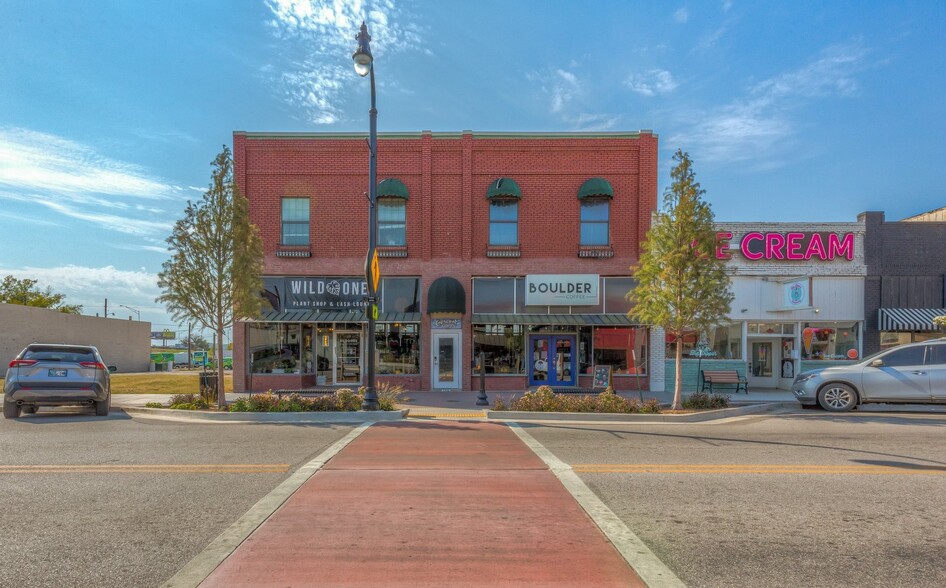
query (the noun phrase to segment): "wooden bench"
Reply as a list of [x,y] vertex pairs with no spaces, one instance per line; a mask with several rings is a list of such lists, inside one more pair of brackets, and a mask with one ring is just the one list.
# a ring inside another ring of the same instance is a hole
[[701,392],[705,389],[707,384],[709,384],[709,390],[712,394],[714,385],[727,384],[731,384],[736,386],[735,392],[738,393],[740,388],[748,394],[746,378],[740,375],[737,370],[701,370],[702,383]]

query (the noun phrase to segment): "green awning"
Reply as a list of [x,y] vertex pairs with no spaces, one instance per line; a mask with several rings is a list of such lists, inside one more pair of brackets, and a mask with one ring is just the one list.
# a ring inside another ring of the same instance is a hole
[[430,287],[428,294],[428,299],[427,310],[428,314],[441,313],[454,313],[465,314],[466,310],[465,295],[465,291],[461,283],[454,278],[446,275],[435,280]]
[[578,198],[581,199],[592,197],[605,196],[603,197],[613,198],[613,188],[607,180],[600,178],[592,178],[585,181],[580,188],[578,192]]
[[[256,322],[301,323],[314,323],[353,322],[358,323],[367,321],[363,309],[347,311],[320,311],[298,310],[287,310],[279,312],[273,311],[263,314]],[[390,312],[386,313],[379,313],[378,323],[418,323],[422,320],[420,313],[401,313]]]
[[517,183],[513,180],[509,178],[500,178],[490,183],[486,196],[487,199],[500,198],[512,198],[521,199],[522,195],[521,191]]
[[393,178],[389,178],[379,182],[377,189],[377,197],[396,197],[406,199],[410,197],[406,186],[400,180]]
[[500,313],[475,313],[472,317],[472,324],[515,324],[538,325],[613,326],[630,326],[638,325],[625,315],[621,314],[526,314]]

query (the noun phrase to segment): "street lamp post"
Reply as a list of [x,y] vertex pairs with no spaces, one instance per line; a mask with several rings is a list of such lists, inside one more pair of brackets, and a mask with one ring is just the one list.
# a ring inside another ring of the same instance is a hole
[[119,306],[127,309],[136,313],[137,319],[140,323],[140,312],[139,310],[126,305],[120,304],[119,305]]
[[370,34],[364,21],[356,38],[358,45],[352,56],[356,73],[361,77],[370,76],[369,143],[369,226],[368,249],[365,264],[365,276],[368,286],[368,304],[366,308],[368,327],[366,392],[363,399],[362,410],[378,410],[378,401],[375,384],[375,351],[376,347],[375,324],[378,312],[377,299],[377,260],[376,256],[377,222],[376,150],[377,142],[377,119],[375,81],[373,66],[373,57],[370,50]]

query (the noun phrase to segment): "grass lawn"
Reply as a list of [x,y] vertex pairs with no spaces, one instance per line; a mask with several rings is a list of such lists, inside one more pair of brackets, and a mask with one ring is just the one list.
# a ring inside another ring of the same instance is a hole
[[[172,373],[124,374],[116,373],[111,375],[111,391],[115,394],[164,394],[199,393],[199,372],[195,372],[183,374]],[[224,380],[225,388],[228,392],[233,390],[232,373],[226,373]],[[2,389],[4,379],[0,378],[0,389]]]
[[[116,373],[111,375],[111,391],[115,394],[164,394],[199,393],[199,372],[185,373],[186,374],[174,373],[124,374]],[[232,374],[226,373],[224,377],[224,384],[227,391],[233,391]]]

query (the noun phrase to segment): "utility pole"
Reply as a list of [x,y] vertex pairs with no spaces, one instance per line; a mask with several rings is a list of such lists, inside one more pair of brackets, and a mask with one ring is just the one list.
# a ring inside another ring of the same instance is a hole
[[192,343],[191,332],[192,327],[191,323],[188,323],[188,329],[187,348],[188,364],[188,368],[192,368],[191,351],[191,347]]
[[108,318],[108,303],[107,298],[105,298],[104,305],[104,317],[107,318]]

